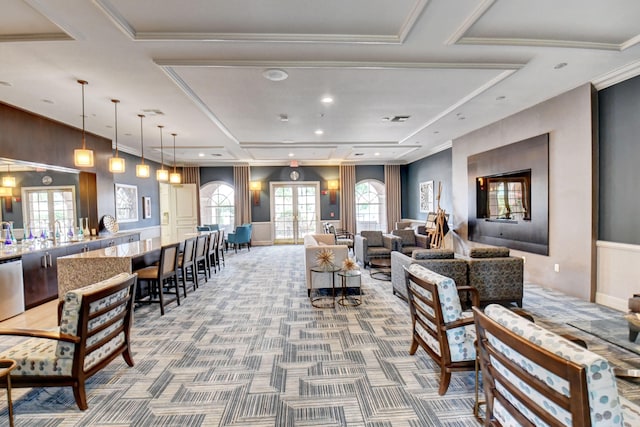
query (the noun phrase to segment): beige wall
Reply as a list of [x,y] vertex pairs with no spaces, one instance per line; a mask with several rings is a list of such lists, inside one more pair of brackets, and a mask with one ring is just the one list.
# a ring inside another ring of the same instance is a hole
[[[593,161],[592,114],[592,87],[587,84],[453,141],[452,148],[453,211],[456,231],[461,238],[454,239],[456,252],[463,253],[476,243],[467,241],[468,192],[467,167],[467,156],[485,151],[548,132],[549,136],[549,256],[511,250],[513,255],[525,257],[525,281],[556,289],[568,294],[587,300],[593,300],[595,292],[595,258]],[[559,272],[554,271],[554,264],[559,264]]]

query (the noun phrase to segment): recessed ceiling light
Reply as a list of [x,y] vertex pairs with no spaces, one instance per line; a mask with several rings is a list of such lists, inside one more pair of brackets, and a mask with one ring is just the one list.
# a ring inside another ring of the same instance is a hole
[[321,129],[316,129],[314,133],[317,135],[323,135],[324,133],[325,132]]
[[293,157],[294,155],[294,153],[289,153],[288,155],[289,157]]
[[41,101],[44,103],[50,104],[54,104],[54,101],[49,99],[42,99]]
[[561,69],[567,66],[569,64],[565,62],[562,62],[557,64],[554,67],[554,69],[559,70],[557,69]]
[[273,68],[274,69],[268,69],[264,70],[262,74],[264,78],[265,78],[271,81],[282,81],[288,78],[288,73],[285,71],[281,69],[277,69]]
[[334,102],[334,99],[330,96],[326,96],[321,99],[321,101],[322,103],[329,104]]
[[379,152],[375,152],[374,155],[375,156],[380,156],[380,153]]
[[279,114],[278,116],[280,121],[283,122],[288,122],[289,119],[287,114]]
[[198,157],[203,157],[206,155],[204,153],[200,152],[199,154],[198,152]]
[[5,81],[0,81],[0,86],[12,87],[11,86],[13,85],[9,82]]

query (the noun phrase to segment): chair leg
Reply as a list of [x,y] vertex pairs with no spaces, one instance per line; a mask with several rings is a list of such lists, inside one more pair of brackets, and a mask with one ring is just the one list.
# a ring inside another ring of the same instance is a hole
[[86,410],[88,407],[86,396],[84,380],[80,378],[77,383],[72,386],[75,399],[76,403],[80,410]]
[[417,350],[419,345],[418,341],[414,338],[413,339],[410,348],[409,353],[410,355],[414,355]]
[[128,366],[133,367],[134,365],[134,361],[131,354],[129,342],[128,337],[127,339],[127,345],[125,349],[122,354],[124,359]]
[[157,285],[158,290],[159,300],[161,315],[162,317],[165,313],[164,312],[164,304],[163,287],[162,283],[156,283]]
[[450,383],[451,377],[451,372],[446,369],[447,368],[441,367],[441,375],[439,391],[438,390],[439,395],[444,395],[447,391]]

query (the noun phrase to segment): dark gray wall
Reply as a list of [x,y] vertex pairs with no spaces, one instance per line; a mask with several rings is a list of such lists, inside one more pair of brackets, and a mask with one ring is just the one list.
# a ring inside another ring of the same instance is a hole
[[[138,198],[138,222],[119,223],[119,230],[127,230],[160,225],[159,185],[156,179],[156,169],[159,169],[159,164],[145,159],[145,163],[150,165],[151,175],[149,178],[140,178],[136,177],[136,165],[140,163],[140,158],[120,151],[119,156],[125,158],[126,165],[124,174],[113,174],[113,179],[114,183],[132,185],[137,186]],[[142,201],[142,197],[151,197],[151,218],[143,219]],[[115,188],[111,188],[111,196],[115,201]],[[100,218],[105,212],[99,212]]]
[[599,116],[599,216],[598,239],[608,241],[631,244],[640,244],[640,228],[638,220],[640,216],[640,198],[637,193],[640,174],[640,78],[636,77],[598,92]]
[[375,179],[382,182],[385,182],[384,169],[384,165],[363,165],[361,166],[356,166],[356,183],[366,179]]
[[435,199],[437,195],[438,182],[442,182],[442,191],[440,203],[441,208],[448,212],[452,212],[452,151],[450,148],[412,163],[406,166],[401,169],[402,189],[402,217],[414,219],[426,219],[427,213],[420,212],[419,203],[419,183],[427,181],[434,181],[434,207],[438,207]]

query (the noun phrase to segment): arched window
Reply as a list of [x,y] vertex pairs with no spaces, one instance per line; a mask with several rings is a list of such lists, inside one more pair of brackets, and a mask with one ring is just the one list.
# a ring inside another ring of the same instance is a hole
[[234,191],[233,187],[221,181],[215,181],[206,184],[200,188],[200,194],[201,220],[202,224],[218,224],[220,229],[228,229],[230,232],[234,227]]
[[364,230],[380,230],[386,233],[386,206],[385,187],[382,182],[375,180],[365,180],[356,184],[355,191],[356,217],[356,224],[357,232]]

